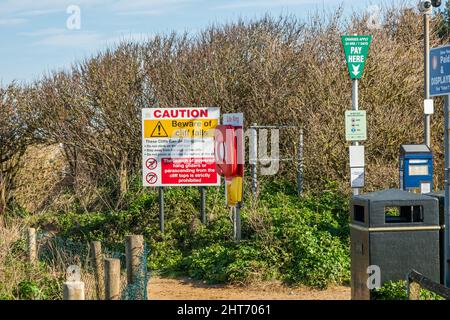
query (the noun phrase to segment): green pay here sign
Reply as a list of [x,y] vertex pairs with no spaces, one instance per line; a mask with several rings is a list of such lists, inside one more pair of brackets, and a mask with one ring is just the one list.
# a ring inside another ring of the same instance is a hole
[[345,113],[345,121],[346,141],[362,141],[367,139],[366,120],[366,111],[362,110],[363,111],[357,111],[347,110]]
[[369,48],[371,43],[372,37],[371,35],[367,36],[342,36],[342,42],[346,58],[348,69],[351,79],[360,79],[362,76]]

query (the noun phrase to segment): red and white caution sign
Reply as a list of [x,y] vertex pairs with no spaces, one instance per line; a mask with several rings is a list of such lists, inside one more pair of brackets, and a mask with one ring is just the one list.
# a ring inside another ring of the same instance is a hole
[[143,186],[215,186],[220,185],[220,178],[217,173],[214,155],[214,130],[219,123],[220,113],[220,108],[144,108],[142,112],[142,132]]

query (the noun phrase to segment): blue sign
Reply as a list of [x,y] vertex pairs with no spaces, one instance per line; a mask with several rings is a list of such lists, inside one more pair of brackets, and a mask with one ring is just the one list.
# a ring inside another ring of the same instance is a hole
[[430,51],[430,96],[450,95],[450,45],[441,47],[433,48]]

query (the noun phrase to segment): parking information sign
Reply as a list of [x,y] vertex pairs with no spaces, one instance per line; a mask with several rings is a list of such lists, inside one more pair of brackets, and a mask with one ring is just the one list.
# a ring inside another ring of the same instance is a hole
[[142,124],[143,186],[220,186],[220,178],[215,169],[214,146],[214,129],[218,125],[220,117],[220,108],[143,108],[142,113]]
[[349,73],[351,79],[360,79],[363,73],[365,64],[367,58],[369,47],[371,43],[372,37],[371,35],[367,36],[342,36],[341,38],[344,49],[347,64]]
[[443,47],[433,48],[430,51],[430,96],[435,96],[446,95],[450,94],[450,45],[442,46]]
[[359,111],[347,110],[345,113],[345,123],[346,141],[363,141],[367,139],[366,120],[366,111],[363,110]]

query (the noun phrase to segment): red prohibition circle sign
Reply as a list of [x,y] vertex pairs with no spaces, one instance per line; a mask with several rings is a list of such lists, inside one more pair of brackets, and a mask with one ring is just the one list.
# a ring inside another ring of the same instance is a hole
[[155,173],[151,172],[146,175],[146,179],[147,183],[151,184],[151,185],[156,183],[158,179],[157,175]]
[[150,170],[154,170],[157,166],[157,160],[153,158],[148,158],[146,161],[146,167]]

